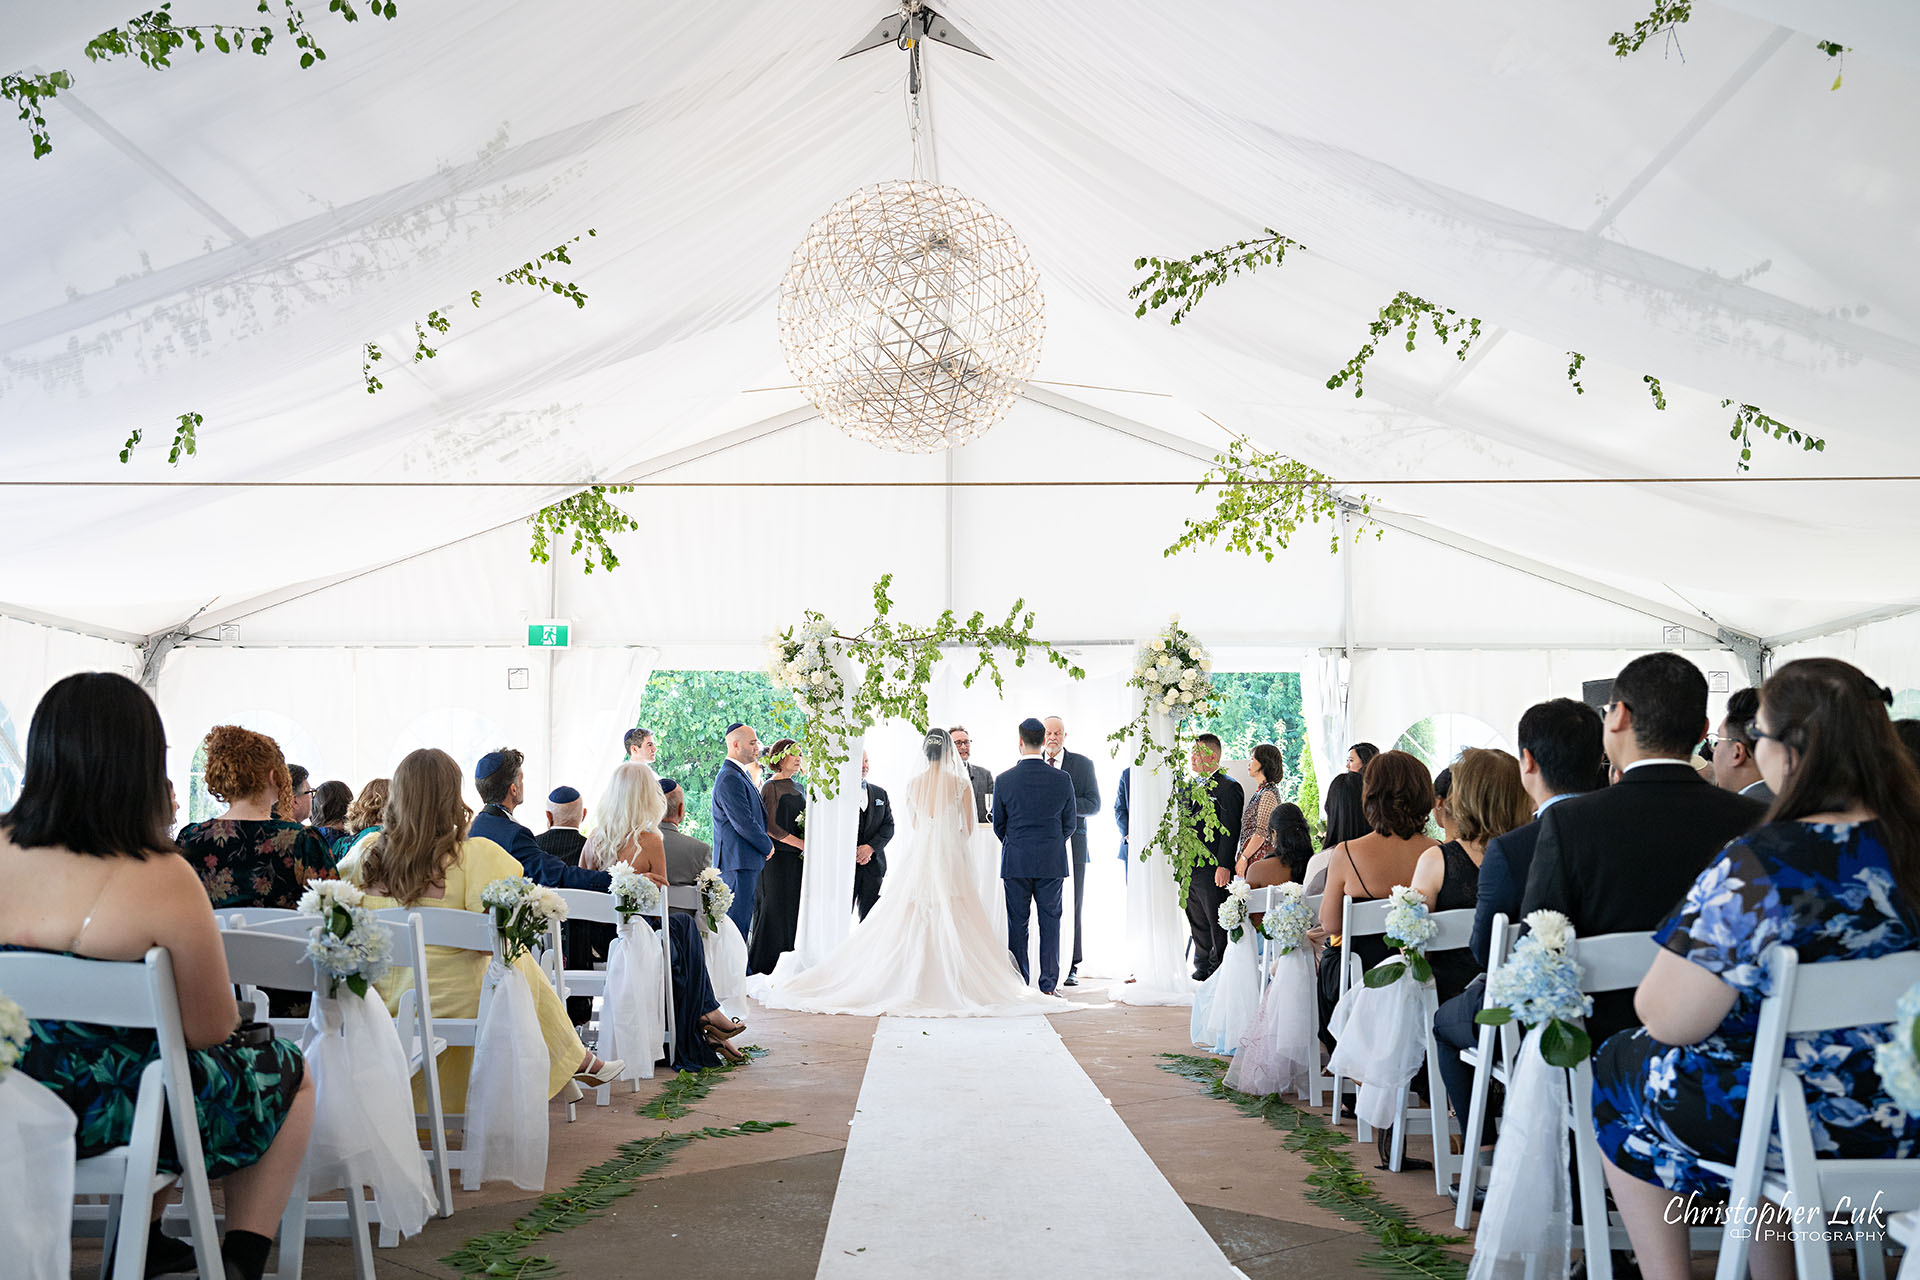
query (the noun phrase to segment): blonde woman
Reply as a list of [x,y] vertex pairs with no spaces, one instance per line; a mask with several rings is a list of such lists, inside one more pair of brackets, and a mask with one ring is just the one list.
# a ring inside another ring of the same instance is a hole
[[390,784],[388,778],[376,778],[367,783],[348,807],[346,821],[346,835],[334,842],[332,850],[337,862],[337,873],[343,878],[351,878],[353,869],[373,836],[381,830]]
[[[606,870],[622,861],[666,890],[668,882],[665,852],[660,827],[667,811],[666,798],[652,767],[637,760],[617,766],[599,803],[597,823],[580,856],[583,868]],[[733,1064],[748,1060],[730,1041],[746,1027],[721,1011],[708,974],[704,944],[690,915],[674,914],[669,917],[676,1032],[674,1069],[695,1070],[717,1065],[722,1057]]]
[[[366,891],[368,908],[435,907],[483,912],[480,894],[494,880],[524,875],[519,862],[493,841],[467,837],[471,814],[462,798],[462,771],[448,754],[427,747],[410,753],[392,773],[383,829],[363,851],[354,879]],[[530,956],[521,956],[514,965],[528,980],[549,1058],[549,1097],[559,1094],[573,1078],[592,1087],[618,1078],[623,1062],[605,1062],[586,1050],[567,1018],[564,1006]],[[489,956],[473,951],[429,946],[426,960],[435,1013],[452,1018],[471,1018],[477,1014]],[[448,1112],[464,1112],[472,1048],[451,1047],[439,1058],[444,1104]],[[394,968],[377,984],[391,1011],[414,981],[411,969]],[[416,1079],[416,1109],[426,1109],[421,1083]]]

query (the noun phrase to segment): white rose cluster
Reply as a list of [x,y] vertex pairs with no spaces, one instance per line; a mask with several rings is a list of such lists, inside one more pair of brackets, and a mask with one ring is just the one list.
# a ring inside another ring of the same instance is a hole
[[832,625],[817,614],[809,614],[803,623],[769,642],[769,675],[777,686],[795,695],[797,699],[820,705],[837,705],[844,693],[843,682],[834,661]]
[[1403,951],[1419,952],[1424,950],[1437,931],[1437,926],[1430,920],[1428,908],[1422,894],[1408,886],[1394,886],[1387,898],[1391,903],[1385,921],[1385,929],[1388,942]]
[[1240,933],[1246,926],[1249,914],[1248,906],[1252,888],[1244,878],[1235,877],[1228,887],[1228,895],[1218,908],[1217,919],[1221,928],[1233,935],[1233,940],[1238,942]]
[[707,933],[718,931],[720,920],[725,917],[733,902],[733,891],[723,878],[720,871],[711,866],[700,871],[695,883],[702,895],[703,911]]
[[1144,692],[1149,711],[1163,712],[1178,720],[1203,712],[1211,706],[1215,693],[1210,676],[1212,665],[1210,653],[1178,625],[1178,615],[1174,615],[1165,631],[1144,645],[1136,660],[1133,683]]
[[329,995],[337,995],[339,985],[345,982],[356,995],[365,995],[370,985],[384,974],[391,960],[391,937],[371,911],[362,905],[363,895],[357,886],[342,880],[310,880],[297,906],[299,913],[317,918],[309,934],[306,955],[329,980]]
[[567,919],[568,913],[565,903],[553,889],[537,885],[523,876],[497,879],[486,885],[481,894],[482,905],[491,911],[509,963],[541,941],[549,927]]

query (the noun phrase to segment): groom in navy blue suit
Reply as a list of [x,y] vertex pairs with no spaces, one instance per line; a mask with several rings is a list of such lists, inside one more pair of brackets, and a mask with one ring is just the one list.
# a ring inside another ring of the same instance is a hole
[[1019,724],[1020,762],[994,780],[992,825],[1002,847],[1002,876],[1008,912],[1008,947],[1024,979],[1029,976],[1028,923],[1030,905],[1039,906],[1039,990],[1054,995],[1059,977],[1059,934],[1062,906],[1062,884],[1069,871],[1067,844],[1079,821],[1073,783],[1065,771],[1049,767],[1040,755],[1045,738],[1045,725],[1030,717]]

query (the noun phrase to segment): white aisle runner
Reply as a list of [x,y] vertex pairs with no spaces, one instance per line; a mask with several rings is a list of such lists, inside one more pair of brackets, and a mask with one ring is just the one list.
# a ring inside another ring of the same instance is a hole
[[1017,1276],[1198,1278],[1238,1275],[1042,1016],[1001,1019],[880,1019],[858,1103],[817,1274],[822,1278],[936,1276],[943,1280]]

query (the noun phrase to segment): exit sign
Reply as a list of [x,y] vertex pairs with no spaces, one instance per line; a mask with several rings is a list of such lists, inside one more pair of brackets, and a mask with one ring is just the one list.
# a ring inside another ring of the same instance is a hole
[[566,620],[546,620],[527,623],[527,646],[537,648],[567,648],[570,643],[570,623]]

